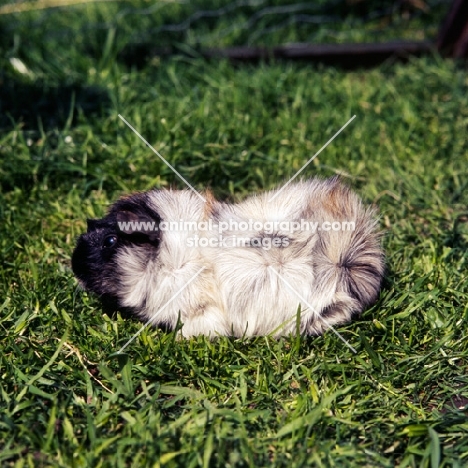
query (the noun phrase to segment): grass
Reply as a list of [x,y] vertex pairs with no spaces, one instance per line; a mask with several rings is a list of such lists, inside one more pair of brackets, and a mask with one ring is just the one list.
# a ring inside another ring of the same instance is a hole
[[44,0],[40,2],[17,2],[10,0],[0,7],[0,18],[7,11],[23,12],[9,15],[3,26],[7,33],[16,33],[17,39],[37,47],[38,42],[46,43],[48,47],[62,47],[64,41],[73,41],[75,46],[82,46],[88,53],[101,51],[106,32],[111,31],[120,46],[146,43],[151,49],[171,46],[186,50],[192,48],[237,45],[271,46],[288,42],[336,43],[368,41],[379,42],[398,39],[417,40],[432,39],[436,34],[442,16],[446,13],[450,0],[435,0],[399,2],[392,0],[316,0],[312,2],[299,2],[295,0],[194,0],[190,2],[178,0],[162,1],[153,3],[143,0],[95,2],[91,0],[63,9],[52,7],[59,4],[66,5],[68,0]]
[[[128,67],[118,59],[118,44],[111,38],[94,44],[96,52],[85,54],[78,44],[25,46],[26,36],[19,36],[2,59],[0,158],[0,254],[0,466],[174,466],[193,467],[360,466],[407,467],[466,466],[468,462],[468,281],[467,166],[468,80],[462,67],[435,56],[353,72],[281,62],[253,67],[179,57],[151,62],[140,69]],[[222,198],[237,199],[288,180],[354,113],[358,118],[305,170],[304,176],[340,174],[367,202],[379,204],[389,271],[378,303],[356,321],[337,330],[358,350],[356,355],[331,332],[319,338],[193,339],[179,342],[172,333],[146,329],[121,357],[114,354],[141,326],[138,321],[103,315],[97,298],[78,290],[69,265],[75,239],[85,228],[85,218],[102,215],[119,193],[182,184],[117,117],[120,112],[197,188],[209,186]],[[7,58],[20,57],[29,73],[18,73]]]

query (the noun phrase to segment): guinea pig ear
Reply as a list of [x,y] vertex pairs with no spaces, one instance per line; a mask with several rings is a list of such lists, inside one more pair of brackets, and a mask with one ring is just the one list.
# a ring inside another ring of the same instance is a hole
[[99,220],[95,219],[87,219],[87,231],[89,232],[95,230],[97,226],[97,224]]
[[151,243],[156,243],[160,241],[159,228],[159,219],[157,220],[153,219],[145,213],[136,213],[132,211],[121,210],[116,213],[117,226],[119,231],[128,236],[145,240]]

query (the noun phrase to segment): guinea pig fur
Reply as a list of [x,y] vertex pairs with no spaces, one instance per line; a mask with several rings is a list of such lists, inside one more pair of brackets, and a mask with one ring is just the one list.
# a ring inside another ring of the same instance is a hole
[[374,209],[363,205],[358,196],[335,177],[327,180],[313,179],[291,184],[284,188],[252,196],[235,205],[216,201],[210,192],[203,193],[206,201],[190,190],[153,190],[124,197],[113,204],[104,219],[88,220],[88,232],[79,237],[72,258],[72,268],[82,287],[99,295],[103,301],[123,310],[129,310],[143,321],[171,329],[182,323],[181,334],[186,337],[202,334],[213,337],[220,335],[238,336],[304,334],[318,335],[331,326],[348,321],[377,300],[384,271],[384,258]]

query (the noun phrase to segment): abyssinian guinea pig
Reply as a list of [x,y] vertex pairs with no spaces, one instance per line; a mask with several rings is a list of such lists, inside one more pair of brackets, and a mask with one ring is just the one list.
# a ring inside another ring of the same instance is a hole
[[374,209],[363,205],[358,196],[335,177],[327,180],[313,179],[291,184],[283,188],[252,196],[237,204],[219,202],[207,191],[203,197],[189,190],[153,190],[124,197],[111,206],[104,219],[88,220],[88,231],[79,237],[72,259],[72,268],[82,287],[99,295],[104,302],[132,313],[142,320],[171,329],[182,323],[181,334],[186,337],[202,334],[214,337],[218,335],[243,336],[268,335],[279,336],[297,332],[314,335],[320,334],[330,326],[348,321],[374,302],[378,295],[384,271],[384,260]]

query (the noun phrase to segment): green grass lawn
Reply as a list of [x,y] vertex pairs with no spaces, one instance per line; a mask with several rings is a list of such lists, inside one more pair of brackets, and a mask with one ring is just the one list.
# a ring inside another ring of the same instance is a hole
[[[347,72],[305,64],[281,62],[255,66],[183,57],[149,61],[143,68],[128,67],[119,60],[119,44],[110,33],[90,51],[64,43],[29,44],[21,33],[9,46],[3,45],[0,97],[0,189],[0,466],[155,466],[205,467],[396,466],[468,466],[468,93],[466,70],[436,56],[410,60],[407,64],[388,63],[376,69]],[[340,175],[368,202],[380,206],[388,272],[379,302],[356,321],[337,330],[357,351],[356,355],[331,331],[318,338],[205,339],[177,340],[174,334],[147,328],[119,357],[114,354],[141,326],[139,321],[103,315],[98,299],[78,289],[69,265],[76,237],[85,230],[85,218],[101,216],[116,197],[130,191],[173,186],[183,189],[183,184],[118,118],[119,112],[198,189],[210,186],[219,197],[235,200],[282,183],[295,173],[353,114],[357,118],[304,172],[304,177]],[[21,74],[9,58],[19,58],[28,70]]]

